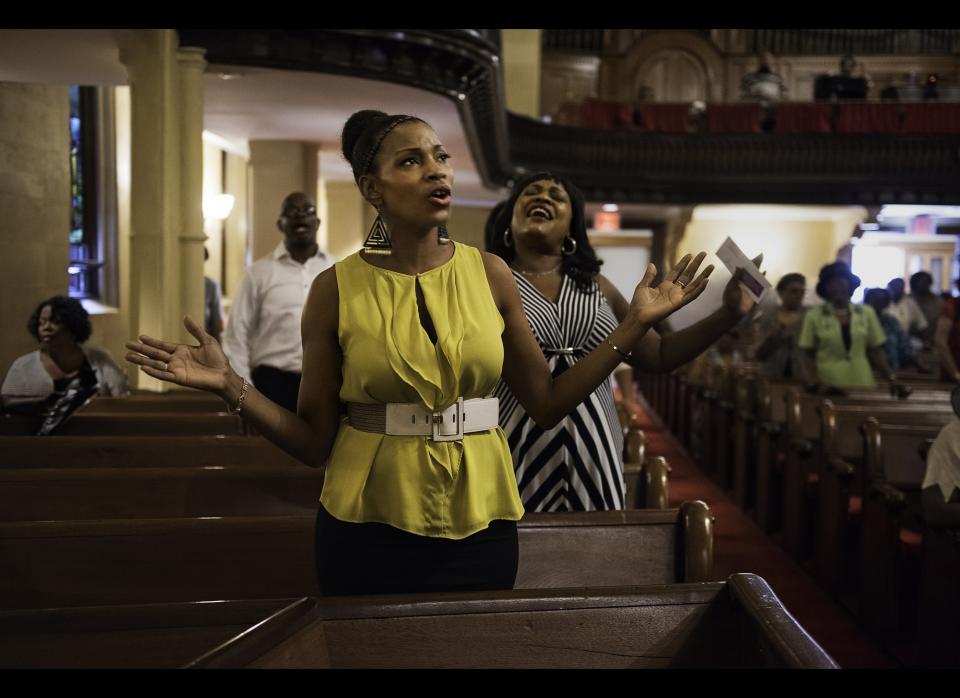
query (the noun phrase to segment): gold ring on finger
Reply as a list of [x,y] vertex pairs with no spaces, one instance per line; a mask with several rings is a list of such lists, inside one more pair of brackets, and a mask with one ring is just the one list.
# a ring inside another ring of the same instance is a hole
[[678,280],[678,281],[675,282],[681,289],[685,288],[686,284],[683,282]]

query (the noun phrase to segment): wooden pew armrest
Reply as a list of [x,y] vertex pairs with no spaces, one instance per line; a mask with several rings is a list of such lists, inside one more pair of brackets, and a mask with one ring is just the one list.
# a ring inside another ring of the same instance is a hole
[[678,570],[677,579],[684,583],[705,582],[712,580],[713,562],[714,523],[715,519],[706,503],[699,500],[683,502],[680,507],[680,535],[678,539],[679,547],[677,561],[680,565]]
[[646,438],[643,431],[631,425],[626,431],[625,436],[624,455],[625,463],[643,463],[645,459],[645,454]]
[[780,425],[775,422],[769,421],[758,421],[757,428],[761,430],[765,433],[769,435],[776,435],[780,433]]
[[836,456],[832,456],[827,459],[826,464],[828,469],[834,472],[843,479],[851,479],[856,473],[856,467],[842,458]]
[[790,448],[803,456],[809,456],[813,451],[813,445],[810,440],[798,437],[794,437],[790,439]]
[[671,470],[665,458],[660,456],[654,456],[646,459],[643,466],[642,476],[644,485],[644,504],[646,509],[664,509],[669,508],[669,496],[668,475]]
[[788,611],[764,579],[754,574],[746,573],[736,573],[727,578],[731,594],[745,610],[754,626],[777,655],[786,658],[786,668],[836,669],[840,668],[832,658],[804,629]]
[[898,511],[904,508],[906,504],[906,497],[904,493],[895,487],[884,481],[873,481],[870,486],[870,491],[872,495],[880,497],[887,506],[893,510]]

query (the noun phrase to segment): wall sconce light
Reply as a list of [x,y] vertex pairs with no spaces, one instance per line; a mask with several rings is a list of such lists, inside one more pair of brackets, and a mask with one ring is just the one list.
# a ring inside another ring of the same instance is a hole
[[204,217],[208,219],[218,220],[222,221],[229,217],[235,202],[235,196],[228,194],[220,194],[215,196],[204,199],[202,207]]

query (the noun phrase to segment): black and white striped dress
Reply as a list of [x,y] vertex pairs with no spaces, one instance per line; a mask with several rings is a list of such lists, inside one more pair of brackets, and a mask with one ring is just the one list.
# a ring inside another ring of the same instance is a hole
[[[571,511],[624,509],[624,485],[622,459],[623,440],[610,383],[606,381],[559,424],[548,430],[537,427],[501,379],[494,392],[500,401],[500,425],[505,432],[512,455],[521,497],[527,511]],[[589,292],[582,292],[573,280],[564,275],[557,304],[550,302],[518,272],[514,272],[528,321],[555,378],[600,344],[619,324],[596,281]]]

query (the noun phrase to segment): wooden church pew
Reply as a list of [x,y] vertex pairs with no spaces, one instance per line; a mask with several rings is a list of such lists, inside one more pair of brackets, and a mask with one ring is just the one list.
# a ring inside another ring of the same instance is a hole
[[296,599],[245,600],[95,607],[59,608],[19,611],[0,611],[0,669],[178,668],[231,639],[289,605]]
[[829,590],[838,593],[847,587],[851,574],[857,571],[856,561],[859,557],[860,508],[867,478],[863,455],[864,444],[860,427],[869,416],[884,422],[939,428],[956,418],[949,404],[912,402],[908,404],[882,403],[863,404],[839,403],[824,399],[818,409],[821,421],[821,431],[814,455],[818,476],[816,503],[816,534],[815,551],[819,578]]
[[93,440],[83,436],[0,436],[0,469],[39,468],[106,468],[115,467],[136,468],[158,468],[188,465],[194,467],[241,466],[302,466],[299,462],[263,438],[230,435],[166,436],[101,436]]
[[[756,517],[759,525],[767,532],[777,530],[782,523],[783,474],[788,448],[792,445],[799,447],[801,463],[804,459],[805,450],[819,434],[819,420],[815,409],[822,396],[807,395],[800,384],[770,381],[759,375],[756,379],[756,393],[754,407],[756,429],[755,438],[756,493],[755,497]],[[885,388],[849,390],[847,398],[831,398],[836,403],[844,402],[910,404],[940,402],[944,404],[949,403],[949,386],[938,383],[916,383],[914,392],[907,401],[898,401]],[[800,405],[803,409],[788,420],[788,411],[793,412],[794,405]],[[790,466],[799,465],[794,460]]]
[[860,537],[859,584],[859,611],[862,622],[882,641],[891,643],[910,630],[907,626],[917,601],[919,590],[911,581],[914,577],[907,568],[912,563],[919,567],[920,556],[904,555],[903,552],[919,552],[904,548],[922,540],[923,523],[920,502],[920,491],[925,471],[924,447],[940,432],[940,426],[882,424],[872,416],[861,427],[864,443],[864,470],[867,476],[863,497]]
[[166,467],[128,467],[122,463],[117,467],[0,469],[0,521],[86,520],[218,516],[272,516],[306,514],[316,510],[322,488],[323,471],[300,464],[286,465],[233,465],[194,467],[171,464]]
[[114,397],[96,396],[86,405],[80,409],[78,413],[91,414],[157,413],[161,414],[202,413],[221,413],[227,411],[226,404],[218,397],[198,390],[196,396],[182,391],[159,394],[137,394],[126,397]]
[[[240,435],[244,433],[241,418],[227,413],[211,413],[195,414],[185,413],[169,414],[133,413],[111,414],[98,413],[88,414],[79,411],[54,431],[57,436],[186,436],[209,435]],[[38,418],[16,415],[3,415],[0,419],[0,436],[26,436],[35,434],[42,421]]]
[[918,638],[919,660],[922,667],[957,669],[960,665],[960,644],[957,640],[957,630],[960,625],[960,528],[928,525],[924,528]]
[[[176,519],[18,522],[0,524],[0,609],[34,608],[249,598],[277,598],[318,594],[314,564],[314,515],[307,516]],[[703,502],[688,502],[679,509],[557,514],[526,514],[519,524],[520,560],[518,583],[530,587],[564,585],[583,586],[586,580],[595,585],[616,584],[632,578],[637,583],[667,583],[709,577],[713,552],[712,516]]]
[[761,578],[750,574],[734,574],[726,582],[545,591],[539,590],[444,595],[428,599],[393,596],[301,600],[248,632],[191,663],[193,668],[322,668],[772,668],[838,668],[835,662],[796,622]]
[[[843,453],[854,459],[860,448],[859,426],[868,416],[891,417],[900,422],[924,419],[926,414],[942,414],[950,408],[939,400],[927,402],[916,400],[898,401],[868,397],[827,400],[821,396],[805,394],[796,385],[783,392],[786,409],[785,422],[780,434],[780,447],[783,451],[783,481],[782,508],[784,539],[787,549],[798,559],[805,559],[808,553],[807,522],[817,520],[825,512],[817,510],[818,492],[827,488],[826,501],[834,501],[833,490],[834,481],[820,482],[821,476],[827,471],[841,475],[850,469],[842,466],[842,455],[838,458],[830,436],[825,450],[821,443],[822,428],[821,406],[827,403],[839,407],[853,427],[844,432]],[[853,444],[853,451],[848,450],[846,444]],[[901,418],[895,416],[901,414],[908,415]]]

